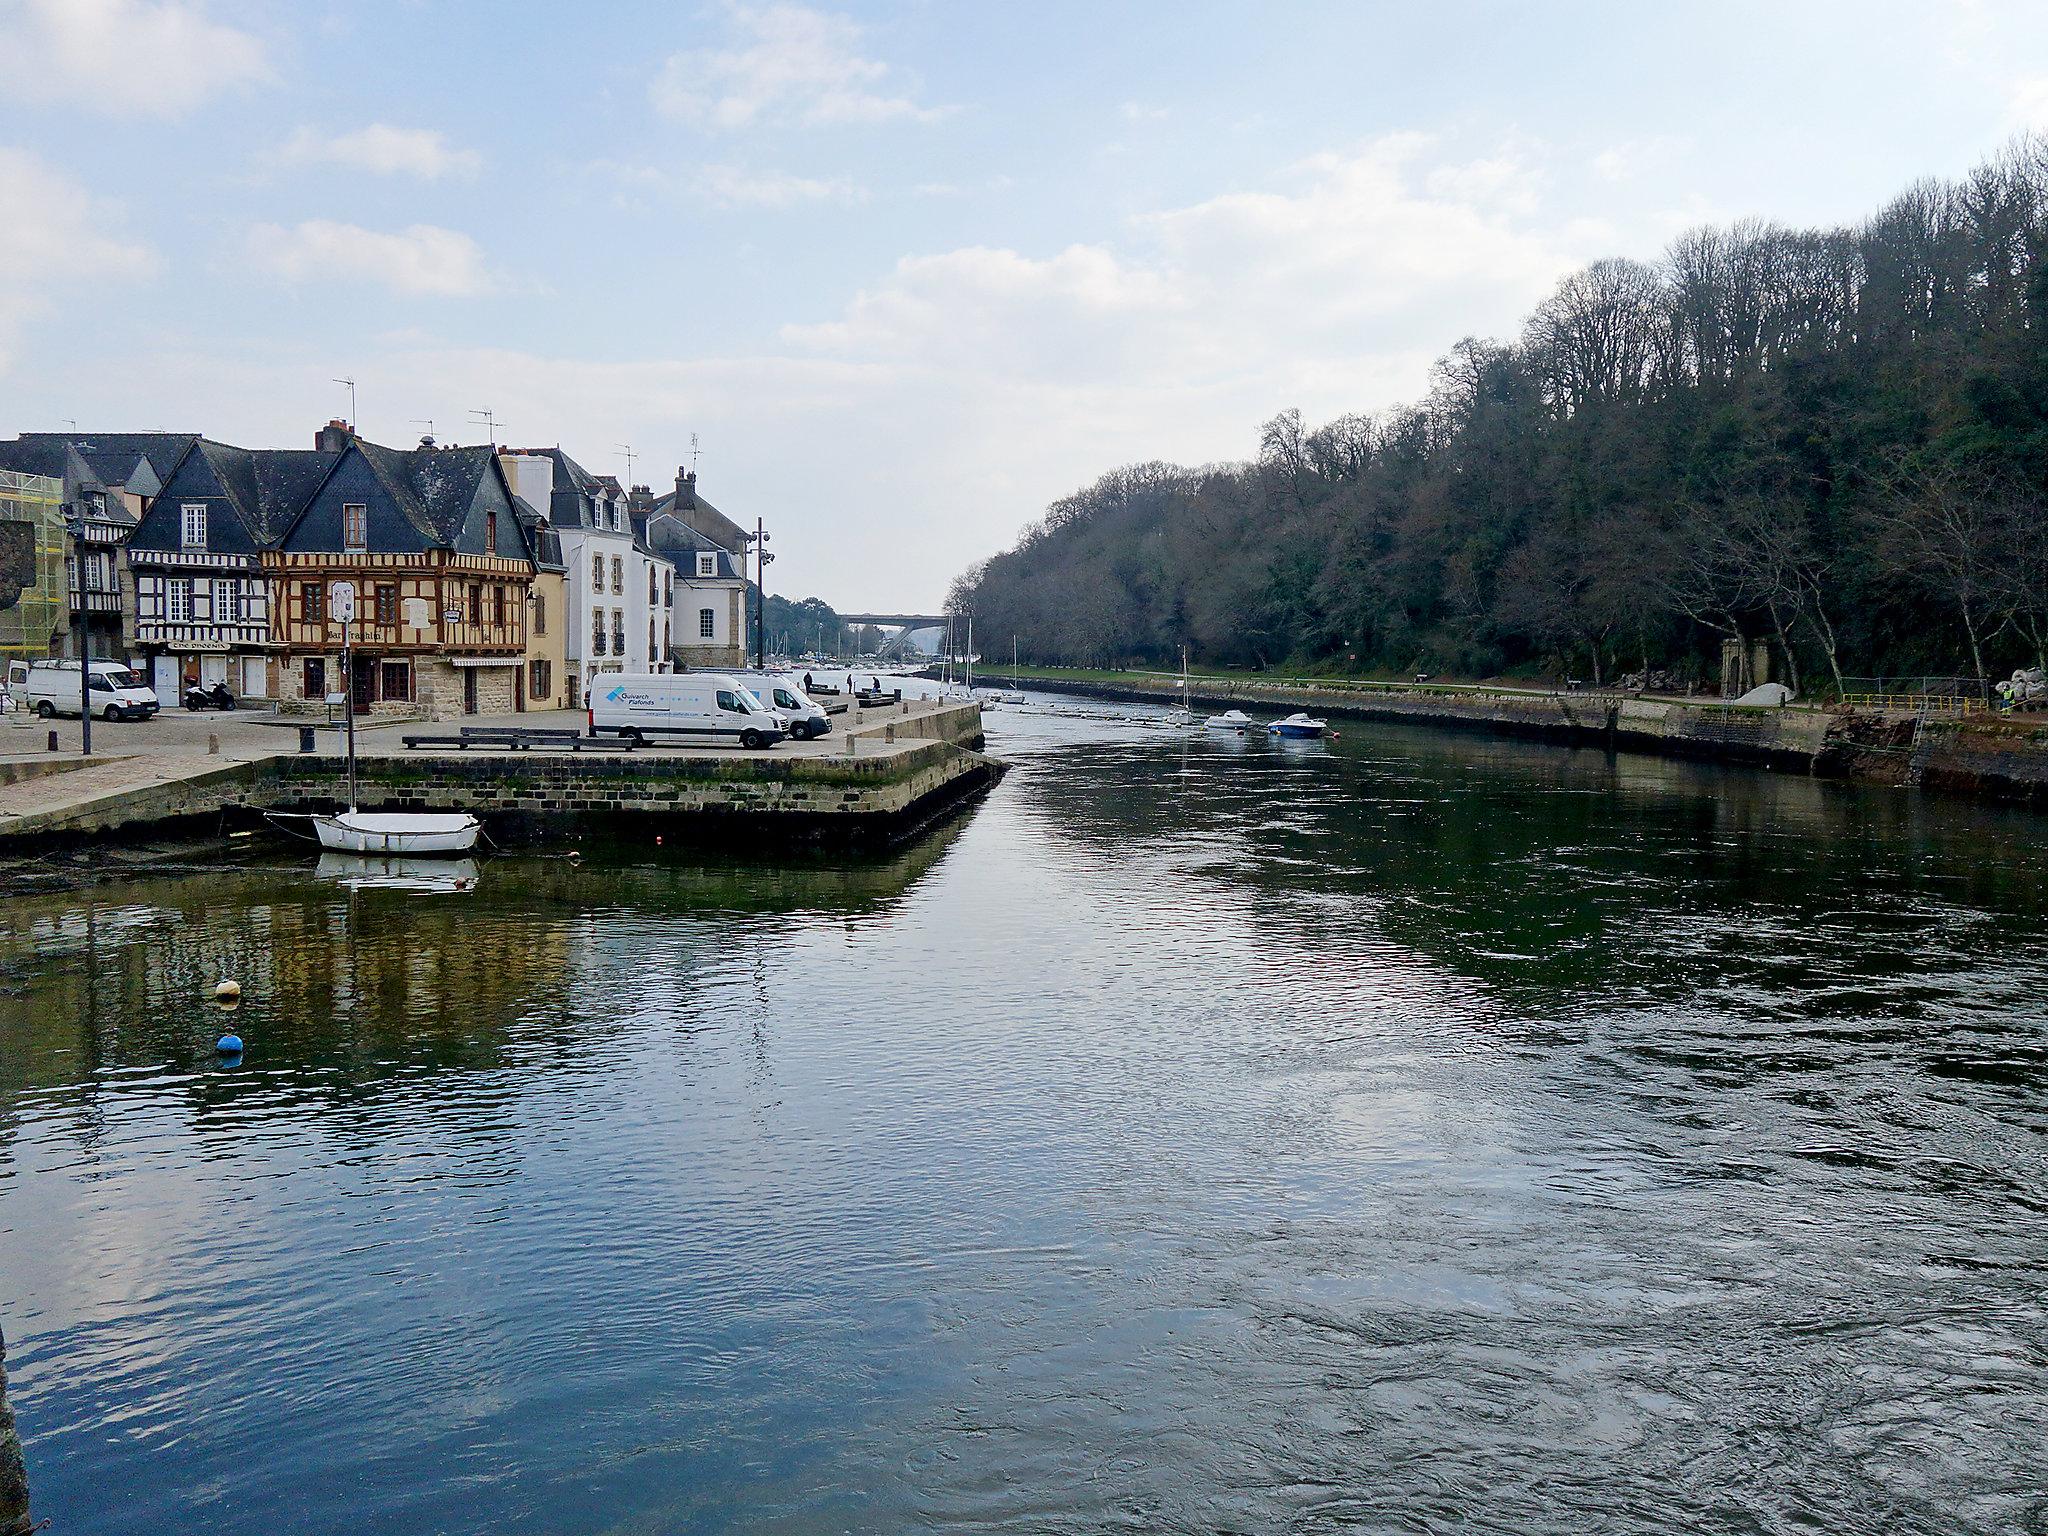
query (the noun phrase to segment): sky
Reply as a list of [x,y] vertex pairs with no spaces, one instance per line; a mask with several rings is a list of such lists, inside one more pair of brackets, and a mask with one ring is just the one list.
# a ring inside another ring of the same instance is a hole
[[1803,225],[1858,221],[1921,176],[1954,176],[2048,118],[2048,8],[2036,0],[1315,3],[1310,0],[940,0],[814,5],[743,0],[349,0],[0,0],[0,431],[185,429],[246,446],[302,446],[355,395],[358,430],[383,443],[487,441],[563,447],[590,468],[664,487],[695,461],[703,494],[740,522],[770,529],[769,589],[855,611],[932,609],[960,569],[1011,542],[1054,499],[1124,462],[1243,459],[1266,417],[1297,406],[1311,422],[1418,398],[1433,360],[1464,335],[1509,336],[1566,271],[1604,255],[1652,260],[1687,226],[1750,217]]

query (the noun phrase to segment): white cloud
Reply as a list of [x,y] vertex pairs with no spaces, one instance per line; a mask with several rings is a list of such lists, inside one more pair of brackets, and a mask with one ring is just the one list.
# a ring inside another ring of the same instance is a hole
[[1085,243],[1046,257],[979,247],[903,259],[885,280],[860,292],[835,321],[784,328],[784,340],[838,357],[865,357],[1081,383],[1117,378],[1145,386],[1264,375],[1277,381],[1276,405],[1289,402],[1289,376],[1341,378],[1395,356],[1415,364],[1414,385],[1429,357],[1467,329],[1511,330],[1564,269],[1595,251],[1592,230],[1537,220],[1537,176],[1505,153],[1470,161],[1432,159],[1430,140],[1392,134],[1350,153],[1320,155],[1290,170],[1279,189],[1233,192],[1136,220],[1134,250]]
[[808,178],[778,171],[753,171],[730,165],[704,166],[694,182],[701,195],[725,206],[748,205],[781,209],[802,203],[826,201],[848,203],[864,200],[865,190],[846,178],[822,179]]
[[811,203],[852,204],[867,201],[868,189],[850,178],[812,178],[776,170],[757,170],[730,164],[710,164],[679,172],[644,163],[601,160],[588,163],[588,170],[617,184],[622,204],[634,205],[655,197],[708,201],[722,207],[784,209]]
[[946,115],[948,108],[923,106],[887,84],[892,67],[858,52],[863,28],[846,18],[791,3],[733,4],[726,7],[736,46],[709,50],[686,50],[670,55],[650,88],[651,101],[662,114],[730,130],[762,122],[793,122],[816,126],[902,121],[929,122]]
[[502,285],[489,270],[477,242],[463,233],[429,225],[414,225],[398,232],[382,232],[329,220],[307,220],[289,228],[273,224],[258,225],[249,232],[249,258],[262,271],[291,283],[334,281],[377,283],[402,294],[470,298],[495,291]]
[[25,321],[50,311],[52,294],[70,284],[103,280],[131,280],[148,275],[156,266],[150,249],[109,232],[115,221],[114,211],[25,151],[0,146],[0,368],[6,369],[13,339]]
[[2022,131],[2048,130],[2048,76],[2034,76],[2012,82],[2007,89],[2008,117],[2011,126]]
[[0,17],[0,58],[5,60],[9,93],[40,102],[60,102],[68,109],[119,115],[179,117],[223,90],[272,78],[262,42],[250,33],[210,20],[202,5],[181,0],[15,0]]
[[302,126],[271,157],[279,164],[333,164],[382,175],[405,175],[428,181],[474,177],[482,163],[477,152],[452,147],[443,134],[435,130],[402,128],[375,122],[357,131],[326,135]]

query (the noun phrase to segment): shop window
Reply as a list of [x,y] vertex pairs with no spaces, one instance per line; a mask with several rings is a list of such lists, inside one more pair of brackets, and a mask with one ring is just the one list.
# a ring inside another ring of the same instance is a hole
[[408,701],[412,699],[412,671],[410,663],[385,661],[380,666],[380,695],[382,699]]
[[303,696],[309,700],[322,700],[326,694],[326,668],[324,658],[308,658],[303,665]]

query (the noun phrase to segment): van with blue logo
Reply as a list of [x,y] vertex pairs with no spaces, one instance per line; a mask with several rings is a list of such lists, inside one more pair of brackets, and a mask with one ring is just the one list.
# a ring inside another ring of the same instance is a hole
[[639,743],[666,739],[710,743],[733,743],[752,750],[772,745],[789,736],[789,720],[769,708],[735,676],[719,673],[605,673],[593,679],[588,712],[588,733],[593,737],[609,734]]

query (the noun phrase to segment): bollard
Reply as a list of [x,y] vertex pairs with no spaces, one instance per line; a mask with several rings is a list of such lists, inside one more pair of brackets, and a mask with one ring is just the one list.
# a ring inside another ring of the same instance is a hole
[[909,701],[902,701],[900,704],[900,713],[907,716],[910,712],[910,705]]
[[4,1336],[0,1336],[0,1536],[25,1536],[35,1528],[30,1514],[28,1485],[22,1451],[12,1411],[7,1403]]
[[884,739],[885,743],[893,743],[896,739],[896,728],[894,723],[884,726]]
[[300,726],[299,731],[299,752],[306,754],[310,754],[316,751],[316,728],[311,726]]
[[59,748],[57,731],[53,729],[48,732],[47,739],[47,750],[51,752],[57,752]]
[[219,735],[210,732],[207,737],[207,750],[209,755],[218,755],[220,748]]

